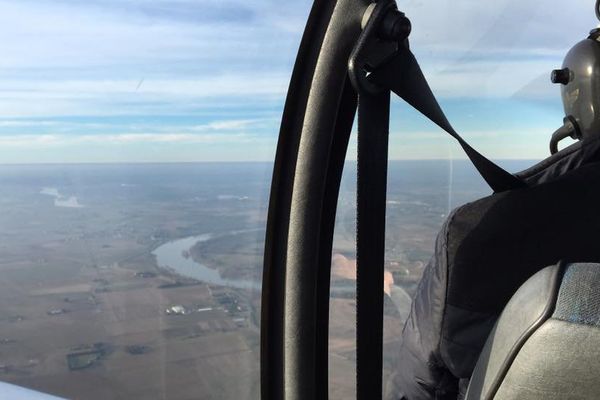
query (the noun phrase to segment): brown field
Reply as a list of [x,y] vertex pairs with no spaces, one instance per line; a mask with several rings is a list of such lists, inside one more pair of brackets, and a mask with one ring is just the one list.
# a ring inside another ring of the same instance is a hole
[[[174,282],[175,277],[163,273],[151,278],[135,277],[136,270],[156,269],[144,256],[106,267],[98,266],[82,267],[61,257],[54,261],[49,253],[40,264],[1,263],[0,294],[0,380],[74,399],[152,399],[157,398],[188,399],[197,398],[212,399],[257,397],[258,329],[254,324],[255,316],[242,328],[235,323],[236,316],[230,314],[213,297],[214,293],[231,291],[200,284],[160,289],[160,285]],[[89,368],[71,371],[68,367],[66,355],[89,347],[102,342],[105,354]],[[192,308],[213,309],[186,315],[166,315],[165,310],[176,303]],[[65,267],[53,269],[55,278],[23,279],[24,275],[35,276],[40,269],[48,268],[55,262]],[[129,354],[127,346],[142,346],[147,351],[142,354]],[[235,293],[241,298],[251,298],[251,293]],[[50,310],[62,310],[55,315],[49,315]]]

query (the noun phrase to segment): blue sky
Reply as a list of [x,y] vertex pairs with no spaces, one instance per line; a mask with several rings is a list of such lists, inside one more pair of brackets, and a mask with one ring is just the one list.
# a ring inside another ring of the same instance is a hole
[[[279,123],[289,76],[311,2],[304,0],[283,1],[269,0],[21,0],[0,2],[0,163],[80,162],[260,161],[273,159]],[[546,1],[408,0],[399,2],[414,24],[411,45],[455,128],[476,147],[493,158],[541,158],[546,155],[549,135],[562,123],[562,112],[558,89],[549,83],[549,72],[560,65],[567,50],[599,24],[593,13],[593,0]],[[456,145],[438,129],[398,100],[393,105],[390,154],[393,159],[464,157]]]

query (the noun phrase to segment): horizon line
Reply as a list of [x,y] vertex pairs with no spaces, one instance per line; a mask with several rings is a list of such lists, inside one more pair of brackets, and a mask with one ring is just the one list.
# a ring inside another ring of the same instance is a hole
[[[6,163],[0,162],[0,167],[17,166],[32,166],[75,165],[171,165],[194,164],[247,164],[274,163],[274,160],[221,160],[219,161],[102,161],[96,162],[92,161],[88,162],[26,162]],[[418,159],[408,158],[406,159],[389,159],[388,162],[411,162],[434,161],[471,161],[467,158],[426,158]],[[507,161],[525,161],[538,162],[542,160],[537,158],[493,158],[492,161],[502,162]],[[356,163],[356,159],[345,160],[345,163],[351,162]]]

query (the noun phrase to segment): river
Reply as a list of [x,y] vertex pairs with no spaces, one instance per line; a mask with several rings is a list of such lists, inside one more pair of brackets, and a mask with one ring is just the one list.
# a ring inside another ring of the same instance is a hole
[[[152,253],[156,258],[158,266],[170,269],[183,276],[190,277],[209,284],[245,289],[252,289],[259,290],[261,285],[257,282],[248,280],[235,280],[222,278],[218,270],[210,268],[202,264],[197,262],[189,255],[191,249],[196,243],[209,241],[217,236],[208,233],[200,235],[184,238],[168,242],[155,249]],[[398,310],[402,320],[406,319],[410,310],[411,299],[404,289],[399,286],[392,286],[390,297]],[[353,284],[346,286],[339,287],[333,286],[331,289],[332,294],[353,293],[355,288]],[[226,235],[233,235],[243,233],[240,231],[235,231]]]
[[[199,280],[211,284],[246,289],[257,289],[261,286],[256,281],[227,279],[221,276],[218,270],[210,268],[196,261],[189,255],[191,249],[196,243],[209,241],[217,236],[208,233],[200,235],[184,238],[168,242],[155,249],[152,253],[156,258],[158,266],[170,269],[181,275]],[[232,231],[231,235],[238,233]]]

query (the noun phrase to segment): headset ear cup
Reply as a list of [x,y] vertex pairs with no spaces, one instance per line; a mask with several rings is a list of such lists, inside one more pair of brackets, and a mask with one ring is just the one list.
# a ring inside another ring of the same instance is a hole
[[[597,88],[600,82],[598,75],[600,71],[600,28],[593,30],[586,39],[580,41],[571,48],[566,55],[561,68],[553,71],[552,81],[560,87],[562,101],[566,118],[570,120],[570,124],[565,121],[564,125],[556,131],[552,141],[562,133],[562,138],[570,136],[576,139],[583,139],[600,136],[600,116],[597,111],[600,107],[600,99],[597,95]],[[597,6],[600,6],[600,0],[598,0]]]

